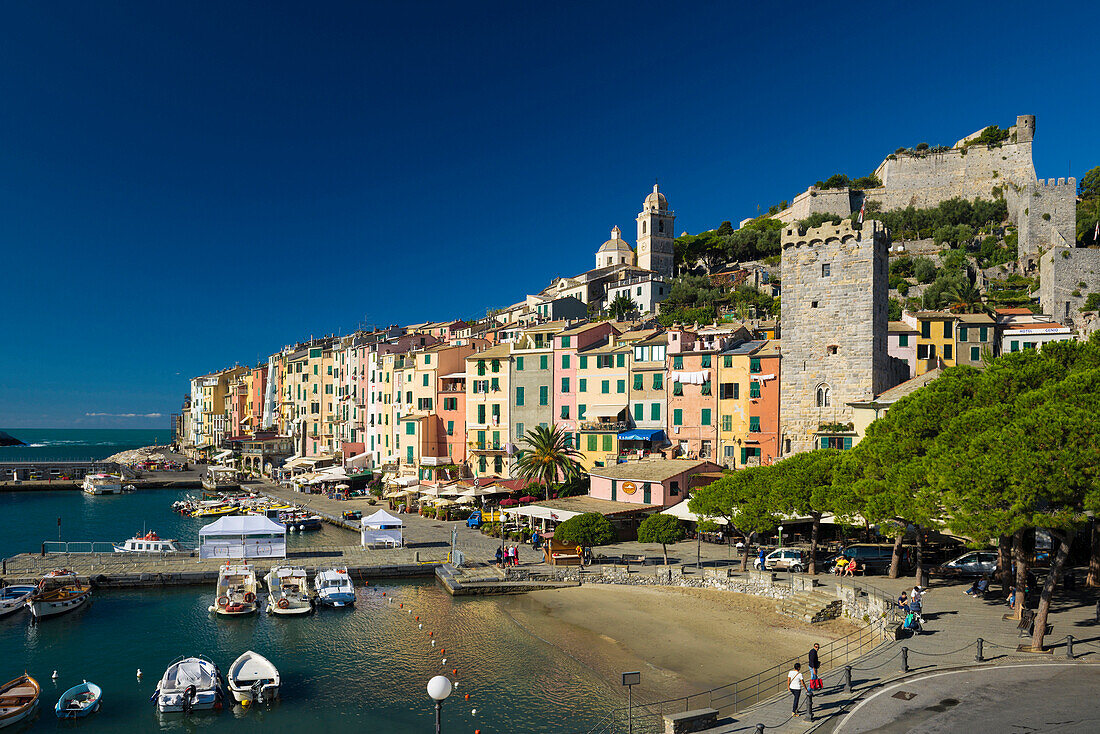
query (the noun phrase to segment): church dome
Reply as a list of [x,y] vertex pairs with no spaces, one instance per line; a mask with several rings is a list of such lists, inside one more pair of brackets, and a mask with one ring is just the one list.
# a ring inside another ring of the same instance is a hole
[[616,225],[611,232],[611,238],[602,244],[597,253],[608,253],[621,252],[633,254],[633,249],[626,241],[621,238],[621,231]]

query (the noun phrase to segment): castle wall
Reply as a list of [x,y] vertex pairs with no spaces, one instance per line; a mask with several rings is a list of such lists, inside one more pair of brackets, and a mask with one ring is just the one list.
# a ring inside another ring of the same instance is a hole
[[[888,235],[882,222],[868,220],[859,231],[849,222],[819,227],[800,234],[797,225],[784,229],[782,243],[783,307],[784,311],[782,431],[792,453],[813,449],[820,424],[854,420],[850,402],[869,400],[892,385],[887,342]],[[829,388],[829,406],[817,406],[818,387]],[[822,265],[829,265],[827,276]]]
[[1100,292],[1100,249],[1065,247],[1055,246],[1043,253],[1039,259],[1040,285],[1039,292],[1040,304],[1044,312],[1072,329],[1080,329],[1084,324],[1080,309],[1090,292]]
[[804,192],[795,197],[789,208],[774,216],[787,225],[807,218],[811,215],[817,213],[823,213],[846,217],[852,212],[851,194],[848,188],[819,190],[812,186]]
[[1071,177],[1030,182],[1019,190],[1015,190],[1006,201],[1017,222],[1019,235],[1019,262],[1025,272],[1033,270],[1038,264],[1039,256],[1053,247],[1073,247],[1076,239],[1076,179]]

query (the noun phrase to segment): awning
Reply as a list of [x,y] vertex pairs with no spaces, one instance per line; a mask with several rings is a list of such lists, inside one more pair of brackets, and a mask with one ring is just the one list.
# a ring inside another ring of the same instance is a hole
[[466,372],[459,372],[457,373],[453,373],[445,375],[442,375],[440,379],[466,379]]
[[632,429],[632,430],[617,434],[619,440],[631,440],[658,441],[662,442],[666,440],[665,434],[662,429]]
[[534,504],[519,507],[507,508],[500,508],[504,514],[530,517],[538,519],[544,519],[556,522],[563,521],[582,514],[582,513],[559,509],[553,509]]
[[219,453],[213,457],[215,461],[220,461],[231,456],[232,456],[233,452],[231,450],[227,450]]
[[311,464],[307,463],[306,459],[302,457],[297,457],[299,458],[291,459],[284,463],[283,468],[286,469],[293,469],[303,467]]
[[351,468],[365,468],[371,456],[369,451],[349,457],[346,461],[346,467]]
[[[670,515],[686,521],[695,522],[699,522],[699,517],[688,509],[688,504],[689,500],[684,500],[674,506],[661,511],[660,514]],[[720,525],[724,525],[728,524],[724,518],[704,518]]]
[[262,515],[225,516],[211,524],[204,526],[200,529],[200,536],[232,536],[274,534],[285,534],[285,527]]
[[626,410],[626,406],[606,405],[591,405],[587,407],[587,415],[591,417],[602,418],[613,418],[618,416],[618,414]]

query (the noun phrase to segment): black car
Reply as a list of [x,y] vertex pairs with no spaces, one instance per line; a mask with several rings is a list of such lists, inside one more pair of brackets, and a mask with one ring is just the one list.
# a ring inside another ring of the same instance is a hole
[[[833,569],[840,557],[850,560],[854,558],[858,564],[859,570],[866,574],[887,574],[891,565],[893,553],[893,546],[882,544],[854,544],[848,546],[839,554],[829,559],[827,568]],[[912,566],[912,546],[903,546],[901,558],[901,572],[908,572]]]

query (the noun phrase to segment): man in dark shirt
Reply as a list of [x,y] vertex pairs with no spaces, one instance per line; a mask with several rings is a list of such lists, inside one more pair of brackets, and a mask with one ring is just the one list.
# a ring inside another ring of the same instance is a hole
[[808,666],[810,670],[810,676],[811,680],[819,678],[819,643],[815,643],[808,654]]

